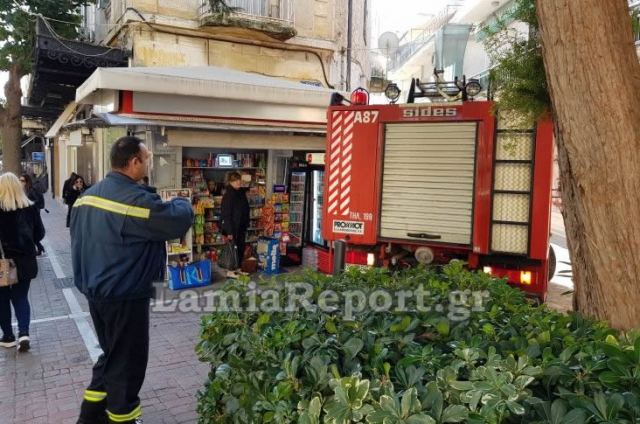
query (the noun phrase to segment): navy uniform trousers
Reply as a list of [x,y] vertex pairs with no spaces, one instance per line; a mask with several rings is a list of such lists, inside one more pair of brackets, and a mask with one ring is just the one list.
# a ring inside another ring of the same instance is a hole
[[92,380],[84,395],[79,423],[131,423],[142,414],[138,395],[144,381],[148,361],[149,347],[149,307],[150,303],[149,298],[116,302],[89,302],[90,312],[103,353],[94,366]]

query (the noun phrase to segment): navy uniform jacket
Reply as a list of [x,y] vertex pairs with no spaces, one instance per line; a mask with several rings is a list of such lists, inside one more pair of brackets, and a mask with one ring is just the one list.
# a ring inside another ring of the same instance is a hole
[[98,302],[147,298],[153,295],[152,283],[163,271],[165,264],[165,241],[182,237],[193,223],[193,212],[188,200],[180,198],[165,202],[149,188],[138,184],[127,176],[112,171],[99,183],[87,190],[74,204],[71,216],[72,257],[75,285],[90,300]]

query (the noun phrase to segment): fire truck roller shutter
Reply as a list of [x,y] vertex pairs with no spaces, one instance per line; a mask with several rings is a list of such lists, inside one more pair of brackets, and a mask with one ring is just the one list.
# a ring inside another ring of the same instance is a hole
[[438,242],[471,245],[474,177],[477,123],[473,122],[451,123],[407,123],[386,125],[380,233],[381,238],[404,239],[418,241],[417,235],[425,235],[426,240],[434,236]]

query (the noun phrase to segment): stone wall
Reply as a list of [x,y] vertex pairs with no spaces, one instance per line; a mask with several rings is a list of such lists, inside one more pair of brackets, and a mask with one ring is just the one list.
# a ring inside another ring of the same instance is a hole
[[[132,66],[219,66],[242,71],[252,72],[299,81],[304,80],[317,82],[326,85],[320,61],[315,54],[289,51],[272,47],[278,41],[262,33],[240,28],[233,28],[200,26],[199,21],[200,0],[112,0],[112,19],[117,19],[118,13],[122,14],[127,7],[133,7],[145,16],[148,22],[162,24],[164,29],[153,30],[144,24],[134,23],[129,25],[127,35],[122,42],[133,51]],[[321,55],[329,82],[338,89],[344,89],[346,85],[347,8],[348,0],[293,0],[295,29],[297,36],[283,43],[296,48],[311,49]],[[369,31],[371,19],[365,19],[365,3],[369,17],[372,0],[353,0],[353,24],[352,89],[361,86],[367,86],[370,74],[369,59]],[[214,39],[220,35],[237,39],[245,39],[252,43],[264,41],[263,47]],[[170,33],[185,31],[191,31],[190,35]]]
[[324,84],[323,74],[318,57],[310,53],[285,50],[210,39],[141,30],[133,32],[133,66],[217,66],[246,72],[250,72],[299,81],[303,80],[316,81]]

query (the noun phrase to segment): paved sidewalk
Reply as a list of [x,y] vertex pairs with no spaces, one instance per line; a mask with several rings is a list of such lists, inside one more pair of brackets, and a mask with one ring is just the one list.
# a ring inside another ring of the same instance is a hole
[[[47,207],[52,213],[42,213],[47,233],[45,244],[48,253],[39,259],[39,276],[33,280],[29,296],[32,308],[32,323],[31,328],[32,348],[30,352],[19,354],[14,350],[0,349],[0,424],[67,424],[76,422],[84,389],[90,379],[92,364],[90,350],[96,352],[95,339],[86,301],[71,283],[71,264],[69,234],[65,226],[66,208],[47,197]],[[147,375],[141,394],[144,421],[149,424],[180,423],[197,423],[195,394],[202,388],[208,372],[208,366],[199,362],[194,352],[199,332],[199,315],[194,313],[168,312],[152,313],[150,357]],[[73,299],[77,300],[80,310],[74,310]],[[90,330],[81,334],[81,328]]]

